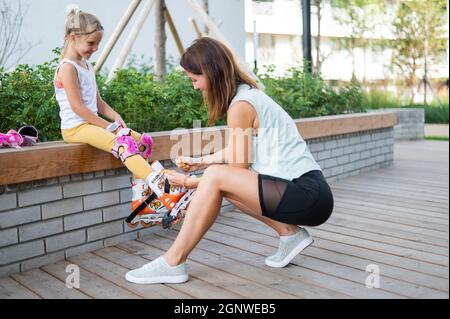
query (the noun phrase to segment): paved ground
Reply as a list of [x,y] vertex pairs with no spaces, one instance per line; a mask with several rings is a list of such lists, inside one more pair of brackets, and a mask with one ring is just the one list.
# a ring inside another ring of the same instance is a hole
[[426,124],[425,127],[425,136],[442,137],[449,137],[449,125],[447,124]]

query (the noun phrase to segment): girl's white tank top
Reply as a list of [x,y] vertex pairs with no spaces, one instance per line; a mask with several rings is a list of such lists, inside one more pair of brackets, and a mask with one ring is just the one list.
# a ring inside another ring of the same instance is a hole
[[68,63],[74,66],[77,72],[78,80],[80,91],[81,99],[84,105],[95,114],[98,114],[97,101],[97,89],[95,72],[92,66],[86,61],[86,68],[81,67],[76,63],[68,59],[62,59],[57,67],[54,80],[55,96],[60,108],[59,114],[61,119],[61,129],[71,129],[87,122],[74,112],[68,100],[66,92],[62,84],[56,80],[56,76],[59,69],[63,64]]

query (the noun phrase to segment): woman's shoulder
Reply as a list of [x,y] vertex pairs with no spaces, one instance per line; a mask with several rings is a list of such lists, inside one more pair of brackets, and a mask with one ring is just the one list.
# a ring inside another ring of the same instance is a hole
[[231,104],[233,104],[238,101],[241,100],[253,100],[255,96],[259,94],[258,89],[251,86],[247,84],[240,84],[237,89],[236,93],[233,99]]

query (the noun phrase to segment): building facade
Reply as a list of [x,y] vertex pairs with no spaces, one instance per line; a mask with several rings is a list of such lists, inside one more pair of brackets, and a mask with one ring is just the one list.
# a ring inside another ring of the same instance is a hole
[[[303,58],[302,53],[302,15],[301,0],[245,0],[246,22],[246,61],[250,64],[254,64],[255,58],[255,42],[257,47],[256,54],[257,65],[264,70],[264,65],[276,65],[276,75],[283,75],[290,67],[299,65]],[[392,70],[390,66],[392,52],[388,47],[370,48],[366,49],[356,48],[353,52],[342,47],[341,43],[349,38],[350,31],[348,26],[344,27],[336,21],[331,5],[329,0],[323,0],[322,15],[320,27],[320,47],[319,58],[322,62],[321,71],[324,78],[336,80],[351,80],[353,72],[358,80],[380,80],[392,78]],[[365,39],[372,41],[394,39],[388,21],[392,21],[395,12],[395,1],[390,1],[394,4],[387,8],[387,12],[374,15],[373,22],[374,27],[364,34]],[[317,8],[312,4],[311,13],[311,27],[314,64],[317,64],[317,52],[316,47],[318,36]],[[448,46],[447,54],[442,56],[441,60],[431,71],[430,77],[448,77]],[[448,26],[445,37],[448,41]],[[257,35],[255,39],[255,29]]]
[[[94,14],[100,19],[105,29],[103,40],[97,53],[92,57],[92,61],[96,61],[111,35],[131,2],[131,0],[98,0],[94,1],[86,0],[21,0],[22,6],[27,9],[19,42],[24,48],[28,45],[32,46],[27,53],[19,62],[32,65],[39,64],[55,58],[52,49],[63,46],[65,12],[68,5],[74,3],[78,5],[81,10]],[[243,57],[245,56],[245,25],[244,0],[209,0],[209,14],[213,20],[222,22],[220,30],[236,52]],[[204,26],[200,18],[186,0],[166,0],[166,4],[171,14],[184,46],[188,47],[197,36],[189,18],[194,18],[202,31]],[[138,60],[149,61],[154,55],[155,11],[153,7],[133,47],[130,57],[134,57]],[[105,64],[105,70],[111,69],[115,61],[143,7],[143,0],[136,12],[125,30]],[[180,55],[167,25],[167,58],[177,60]],[[19,2],[15,0],[5,0],[14,10]],[[200,5],[204,0],[197,0]]]

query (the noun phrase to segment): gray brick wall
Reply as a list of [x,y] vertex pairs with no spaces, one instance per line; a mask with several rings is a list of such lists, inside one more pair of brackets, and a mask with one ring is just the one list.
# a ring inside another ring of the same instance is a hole
[[[129,228],[123,220],[129,213],[131,197],[130,175],[127,169],[121,169],[103,171],[87,174],[80,174],[20,184],[0,186],[0,277],[9,274],[34,268],[63,259],[127,241],[159,231],[160,227],[144,228],[140,225],[134,229]],[[309,140],[307,142],[313,155],[322,167],[325,175],[331,181],[393,164],[394,130],[391,128],[332,137]],[[234,208],[229,202],[224,201],[222,210],[226,211]],[[169,160],[162,163],[167,167],[172,167],[173,163]]]
[[[104,171],[87,174],[80,174],[13,185],[0,185],[0,277],[13,273],[37,267],[66,258],[134,239],[140,236],[153,233],[161,228],[155,227],[146,229],[139,225],[136,229],[129,228],[124,221],[130,212],[131,193],[130,174],[126,168]],[[173,166],[170,160],[162,163],[167,167]]]
[[322,169],[326,178],[330,181],[338,180],[339,179],[360,174],[363,169],[368,170],[372,170],[388,166],[393,163],[394,141],[394,132],[393,128],[376,130],[326,138],[313,139],[307,141],[312,154]]
[[399,123],[395,126],[394,131],[394,135],[396,140],[420,140],[424,139],[425,135],[425,110],[420,108],[394,108],[392,109],[387,109],[373,110],[370,112],[381,112],[392,111],[398,114]]

